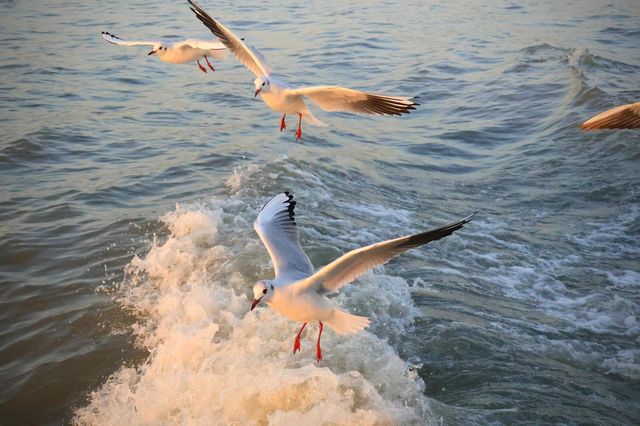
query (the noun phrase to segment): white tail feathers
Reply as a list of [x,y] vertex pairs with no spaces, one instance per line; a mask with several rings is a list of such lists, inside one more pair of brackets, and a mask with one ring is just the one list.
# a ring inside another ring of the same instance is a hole
[[329,321],[324,321],[324,324],[328,325],[332,329],[338,334],[349,334],[359,332],[368,326],[370,322],[367,317],[352,315],[343,311],[334,309],[332,317]]
[[304,113],[303,112],[303,117],[304,121],[310,125],[318,126],[323,127],[327,127],[328,125],[315,117],[312,113],[308,111]]

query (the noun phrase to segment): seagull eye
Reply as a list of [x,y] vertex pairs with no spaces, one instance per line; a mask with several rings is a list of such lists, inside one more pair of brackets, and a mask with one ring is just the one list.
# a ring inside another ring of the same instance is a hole
[[263,81],[262,86],[265,86],[265,82],[264,83]]
[[267,293],[267,289],[266,288],[262,290],[264,291],[261,293],[266,294]]

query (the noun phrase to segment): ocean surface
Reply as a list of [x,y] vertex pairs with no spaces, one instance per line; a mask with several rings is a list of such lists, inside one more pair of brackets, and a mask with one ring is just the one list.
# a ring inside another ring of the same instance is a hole
[[[218,72],[203,74],[195,64],[170,65],[147,55],[148,48],[111,46],[99,37],[102,30],[130,39],[212,37],[184,2],[3,0],[0,9],[0,424],[77,425],[334,424],[640,424],[640,131],[581,132],[578,123],[608,108],[640,100],[640,3],[636,1],[514,1],[254,2],[201,2],[202,7],[263,53],[277,72],[293,86],[333,84],[387,94],[419,96],[420,108],[406,117],[366,117],[311,110],[331,127],[305,127],[302,143],[294,141],[295,117],[281,134],[278,115],[253,96],[253,75],[232,58],[214,63]],[[251,226],[262,204],[283,189],[294,192],[302,243],[316,268],[359,246],[452,222],[480,209],[474,221],[453,236],[407,253],[346,287],[332,302],[373,321],[365,333],[344,337],[327,330],[323,336],[324,362],[314,361],[315,323],[303,335],[301,353],[291,354],[298,325],[265,308],[249,312],[252,284],[273,275],[269,257]]]

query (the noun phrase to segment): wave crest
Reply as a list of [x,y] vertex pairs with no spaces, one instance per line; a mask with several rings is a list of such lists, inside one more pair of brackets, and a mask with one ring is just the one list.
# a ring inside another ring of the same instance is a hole
[[[285,319],[266,307],[250,313],[247,295],[252,283],[232,259],[234,249],[223,244],[227,233],[243,234],[229,218],[237,211],[227,212],[221,202],[191,205],[177,205],[175,210],[161,218],[171,233],[164,242],[154,241],[147,255],[134,258],[128,266],[125,281],[121,284],[119,302],[138,314],[139,322],[134,328],[138,341],[149,353],[147,361],[136,368],[122,367],[91,395],[89,404],[75,411],[74,424],[204,424],[219,423],[242,424],[327,424],[423,424],[432,417],[422,381],[386,341],[367,331],[353,336],[339,336],[330,332],[324,334],[325,361],[318,366],[313,359],[316,328],[311,325],[303,336],[301,353],[292,355],[293,338],[299,325]],[[383,323],[396,324],[392,327],[397,335],[406,322],[411,322],[415,313],[406,281],[396,278],[386,285],[380,285],[385,276],[370,274],[362,280],[363,294],[371,294],[374,286],[378,289],[377,298],[393,309],[389,317],[373,311],[375,329],[384,329]],[[346,300],[343,295],[334,302],[351,304],[350,308],[362,307],[357,300]]]

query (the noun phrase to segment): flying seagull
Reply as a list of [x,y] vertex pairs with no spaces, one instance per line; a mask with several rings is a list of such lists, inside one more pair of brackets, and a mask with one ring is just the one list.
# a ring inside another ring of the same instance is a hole
[[254,223],[255,229],[270,255],[275,271],[275,278],[271,280],[260,280],[253,287],[254,298],[251,307],[251,311],[261,302],[265,302],[282,315],[292,320],[303,322],[302,326],[295,338],[293,352],[300,350],[300,336],[308,322],[319,321],[319,332],[316,345],[316,357],[319,363],[322,359],[320,340],[324,323],[339,334],[347,334],[359,332],[369,325],[369,318],[353,315],[334,307],[323,295],[335,292],[372,268],[384,264],[397,255],[411,249],[445,237],[460,229],[474,217],[474,213],[459,221],[431,230],[381,242],[348,252],[315,273],[312,264],[300,245],[294,210],[296,203],[289,191],[277,195],[264,205]]
[[636,129],[640,128],[640,102],[619,106],[601,113],[582,123],[581,129],[586,130],[615,129]]
[[254,97],[260,94],[263,100],[272,110],[283,113],[280,125],[280,131],[286,129],[285,114],[298,114],[298,127],[295,134],[296,140],[300,140],[302,136],[301,122],[303,118],[311,125],[327,126],[311,114],[304,102],[305,98],[316,104],[324,111],[335,111],[379,115],[400,115],[408,113],[418,105],[412,98],[381,95],[359,91],[338,86],[318,86],[293,89],[287,83],[273,75],[272,71],[259,51],[247,45],[227,28],[215,20],[209,15],[192,0],[188,0],[192,10],[198,18],[256,77],[254,81],[255,89]]
[[200,64],[199,60],[203,58],[210,69],[215,72],[215,69],[206,56],[211,56],[217,59],[223,59],[227,57],[229,52],[225,45],[218,41],[207,41],[195,39],[188,39],[184,41],[174,43],[158,41],[126,41],[108,32],[102,32],[102,38],[110,43],[123,46],[152,46],[152,50],[147,55],[155,55],[164,62],[181,64],[196,61],[200,70],[206,73],[208,71]]

